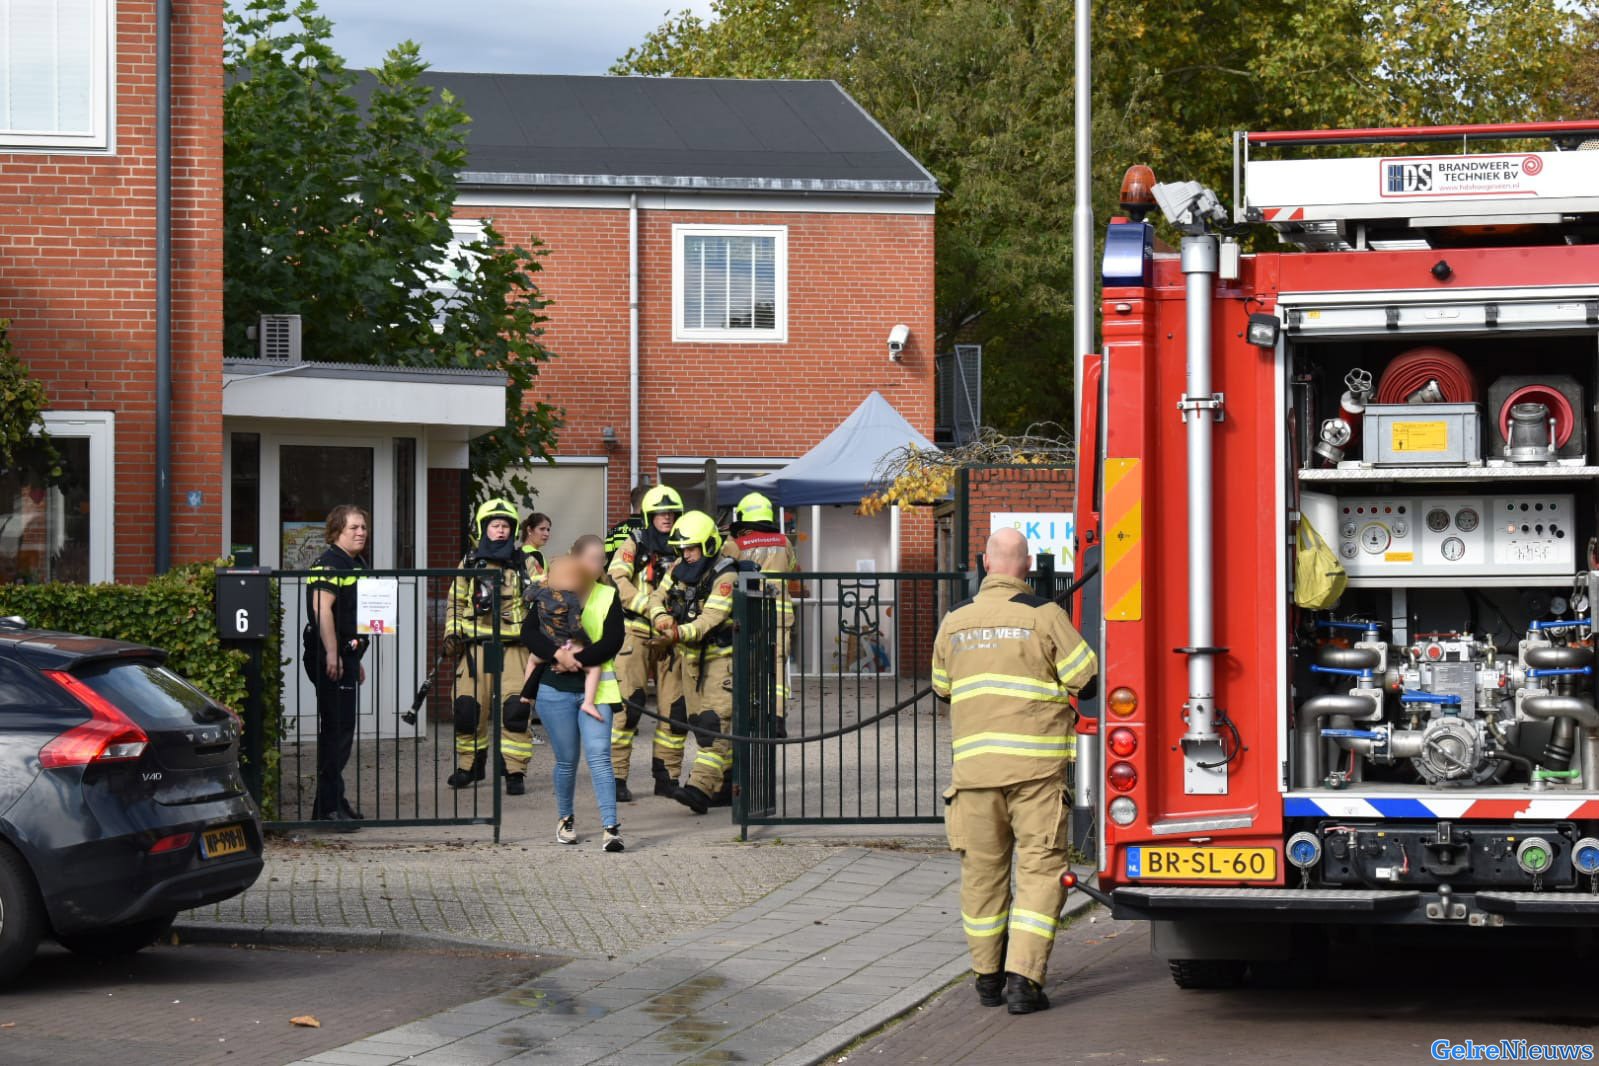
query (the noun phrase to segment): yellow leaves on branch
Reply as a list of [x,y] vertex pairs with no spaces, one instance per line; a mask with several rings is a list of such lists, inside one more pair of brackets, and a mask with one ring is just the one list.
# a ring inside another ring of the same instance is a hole
[[1053,421],[1032,424],[1022,435],[1005,435],[985,427],[975,439],[954,449],[924,449],[911,444],[888,454],[879,462],[873,481],[882,488],[862,500],[859,511],[871,516],[891,507],[934,503],[949,496],[960,470],[988,466],[1040,465],[1075,466],[1076,449],[1067,432]]

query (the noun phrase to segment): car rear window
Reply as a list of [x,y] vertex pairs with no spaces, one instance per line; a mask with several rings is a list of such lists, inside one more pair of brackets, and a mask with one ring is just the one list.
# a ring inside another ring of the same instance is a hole
[[24,665],[0,659],[0,711],[18,711],[62,708],[70,703],[63,690]]
[[208,711],[212,701],[178,675],[165,667],[146,662],[116,662],[95,664],[76,674],[87,686],[125,712],[137,712],[148,718],[172,721],[204,721],[211,717]]

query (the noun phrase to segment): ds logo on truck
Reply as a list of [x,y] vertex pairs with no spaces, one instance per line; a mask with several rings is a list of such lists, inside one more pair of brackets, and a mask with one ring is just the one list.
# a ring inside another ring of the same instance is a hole
[[1392,163],[1387,165],[1387,192],[1392,193],[1415,193],[1432,191],[1433,171],[1431,163],[1404,164]]

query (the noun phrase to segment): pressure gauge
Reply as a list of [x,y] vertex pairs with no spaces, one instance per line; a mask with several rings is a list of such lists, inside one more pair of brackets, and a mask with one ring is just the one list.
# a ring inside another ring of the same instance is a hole
[[1358,528],[1354,522],[1344,522],[1340,528],[1340,534],[1343,539],[1348,540],[1353,540],[1357,536]]
[[1441,551],[1444,558],[1449,561],[1458,561],[1465,555],[1465,544],[1459,537],[1448,537],[1441,545]]
[[1346,541],[1340,545],[1340,555],[1345,559],[1354,559],[1358,553],[1358,546],[1352,541]]
[[1549,612],[1556,616],[1564,616],[1570,607],[1570,602],[1565,596],[1556,595],[1551,598],[1549,606]]
[[1361,545],[1367,553],[1377,554],[1386,550],[1391,542],[1391,536],[1387,528],[1380,523],[1373,522],[1363,528],[1360,535]]
[[1450,517],[1447,511],[1441,508],[1434,508],[1427,513],[1425,521],[1428,529],[1434,533],[1441,532],[1448,528],[1450,524]]
[[1455,525],[1462,532],[1470,533],[1477,529],[1480,523],[1480,516],[1475,509],[1468,507],[1462,507],[1454,516]]

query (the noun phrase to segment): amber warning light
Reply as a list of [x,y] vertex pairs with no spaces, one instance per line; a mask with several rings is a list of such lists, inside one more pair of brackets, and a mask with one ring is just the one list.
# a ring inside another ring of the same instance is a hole
[[1128,168],[1124,176],[1120,196],[1120,205],[1134,221],[1141,221],[1157,204],[1152,190],[1156,182],[1152,169],[1148,165],[1137,164]]

